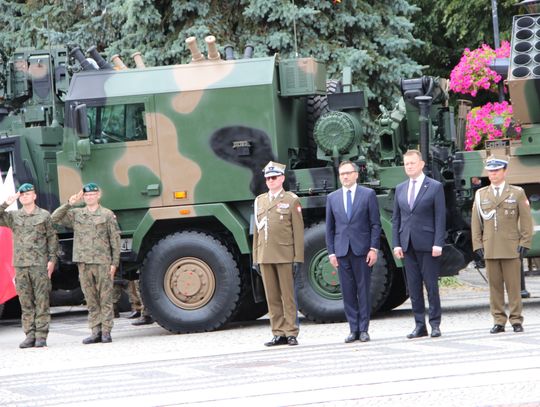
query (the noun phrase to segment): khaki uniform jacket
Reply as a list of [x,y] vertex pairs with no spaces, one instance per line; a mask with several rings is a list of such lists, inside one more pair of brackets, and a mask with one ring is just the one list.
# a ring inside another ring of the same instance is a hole
[[0,206],[0,226],[6,226],[13,230],[13,242],[14,246],[13,261],[13,266],[18,267],[41,266],[46,266],[48,261],[56,262],[57,258],[58,244],[58,240],[56,232],[51,221],[51,216],[49,212],[36,206],[32,212],[28,214],[24,209],[13,211],[6,211],[8,205],[5,203]]
[[[521,246],[527,248],[531,247],[533,228],[531,212],[527,198],[523,189],[506,183],[505,187],[500,196],[496,198],[490,186],[479,189],[472,207],[471,222],[473,250],[484,249],[484,258],[489,259],[507,259],[520,257],[516,247]],[[482,219],[478,211],[478,206],[485,213],[495,210],[495,215],[489,220]],[[495,228],[495,221],[498,226]]]
[[263,226],[259,231],[255,224],[253,239],[253,260],[254,264],[273,264],[298,262],[303,263],[304,259],[304,225],[302,215],[301,206],[297,196],[290,192],[282,191],[279,195],[270,202],[268,193],[257,196],[255,205],[256,211],[255,215],[258,222],[263,222],[265,217],[267,218],[266,232]]
[[78,207],[74,208],[68,204],[64,204],[54,211],[52,215],[52,220],[55,224],[59,224],[73,229],[74,233],[73,252],[73,262],[77,263],[113,265],[118,267],[120,258],[120,237],[118,225],[114,213],[109,209],[99,206],[95,212],[91,212],[85,207]]

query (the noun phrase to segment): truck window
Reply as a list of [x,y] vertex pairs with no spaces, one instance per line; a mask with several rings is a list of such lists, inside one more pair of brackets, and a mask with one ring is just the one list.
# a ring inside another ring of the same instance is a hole
[[144,103],[103,106],[87,106],[87,113],[89,125],[90,141],[95,144],[102,144],[137,141],[146,140],[147,138]]

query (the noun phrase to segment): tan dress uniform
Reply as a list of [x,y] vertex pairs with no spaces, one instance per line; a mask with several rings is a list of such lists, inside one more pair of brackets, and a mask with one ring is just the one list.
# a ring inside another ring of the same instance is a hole
[[253,262],[260,265],[263,282],[268,305],[272,331],[275,336],[287,337],[292,336],[297,337],[299,330],[293,272],[293,262],[304,263],[304,227],[300,203],[296,195],[282,190],[270,201],[270,193],[265,193],[257,197],[255,201],[255,215],[258,226],[254,229],[253,246]]
[[[483,249],[490,289],[490,307],[495,324],[504,326],[509,318],[511,324],[522,324],[523,320],[522,314],[521,287],[520,277],[521,263],[518,250],[518,245],[530,249],[533,230],[531,212],[527,198],[522,188],[505,183],[504,188],[499,197],[495,196],[494,186],[490,186],[479,189],[476,194],[471,219],[473,250]],[[504,309],[504,289],[505,285],[508,294],[509,308],[510,314],[508,318]]]

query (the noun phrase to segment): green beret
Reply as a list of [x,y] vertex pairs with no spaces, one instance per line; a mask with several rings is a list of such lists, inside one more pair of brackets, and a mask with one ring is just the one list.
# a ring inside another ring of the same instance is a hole
[[99,191],[99,188],[97,184],[93,183],[88,183],[83,186],[83,192],[94,192]]
[[35,189],[33,185],[29,183],[24,183],[18,188],[18,192],[21,193],[32,191],[35,191]]

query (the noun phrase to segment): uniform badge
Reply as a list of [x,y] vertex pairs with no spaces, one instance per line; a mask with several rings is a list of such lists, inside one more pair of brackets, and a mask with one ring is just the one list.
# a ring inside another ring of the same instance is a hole
[[287,203],[280,203],[277,205],[279,209],[287,209],[291,206]]

